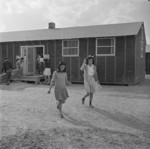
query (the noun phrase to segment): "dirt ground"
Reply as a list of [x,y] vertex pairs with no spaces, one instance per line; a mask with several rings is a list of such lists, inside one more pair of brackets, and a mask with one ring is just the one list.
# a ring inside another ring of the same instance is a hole
[[81,98],[85,93],[83,85],[78,85],[74,84],[68,87],[69,98],[63,106],[64,119],[59,118],[56,108],[56,100],[55,102],[53,88],[51,94],[47,94],[48,88],[50,86],[42,85],[37,85],[29,83],[18,82],[14,82],[8,86],[6,85],[0,85],[0,149],[149,149],[150,147],[150,79],[146,79],[144,83],[140,85],[124,86],[112,86],[104,85],[100,92],[95,93],[93,101],[94,109],[89,108],[88,105],[89,99],[87,98],[84,107],[81,103]]

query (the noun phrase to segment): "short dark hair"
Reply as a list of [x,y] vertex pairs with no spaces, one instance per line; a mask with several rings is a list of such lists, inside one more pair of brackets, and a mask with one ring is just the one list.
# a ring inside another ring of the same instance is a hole
[[95,61],[94,56],[90,55],[89,55],[86,60],[86,64],[88,64],[88,60],[91,59],[93,60],[93,64],[95,64]]
[[[62,61],[60,61],[57,69],[57,72],[62,72],[66,72],[66,63]],[[60,68],[62,64],[63,65],[65,66],[65,69],[62,71],[61,70]]]

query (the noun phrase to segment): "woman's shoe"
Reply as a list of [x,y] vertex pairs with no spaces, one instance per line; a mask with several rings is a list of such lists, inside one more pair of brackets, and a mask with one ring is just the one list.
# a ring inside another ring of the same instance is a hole
[[64,118],[63,114],[61,112],[60,114],[60,118]]
[[94,108],[94,106],[93,105],[89,105],[90,108]]

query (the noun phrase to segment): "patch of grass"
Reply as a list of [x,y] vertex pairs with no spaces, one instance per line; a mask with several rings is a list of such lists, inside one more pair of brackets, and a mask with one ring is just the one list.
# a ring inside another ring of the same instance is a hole
[[143,149],[149,148],[150,146],[148,139],[144,138],[144,136],[138,136],[130,134],[118,132],[114,132],[109,130],[97,129],[93,128],[83,129],[71,128],[73,129],[66,129],[57,128],[46,131],[38,130],[28,130],[30,129],[21,132],[17,132],[16,134],[8,136],[4,136],[0,141],[0,149],[48,149],[52,148],[57,149],[66,149],[70,148],[75,149],[90,149],[92,148],[97,149],[103,147],[114,149],[119,149],[117,148],[126,149],[130,149],[134,148],[138,149],[142,148]]

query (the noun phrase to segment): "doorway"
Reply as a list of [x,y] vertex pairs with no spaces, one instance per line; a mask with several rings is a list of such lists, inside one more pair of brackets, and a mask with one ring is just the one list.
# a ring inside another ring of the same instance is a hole
[[25,58],[24,59],[23,68],[23,75],[35,75],[36,73],[36,67],[37,55],[39,54],[43,56],[45,54],[45,50],[44,45],[40,45],[36,46],[21,46],[21,57]]

